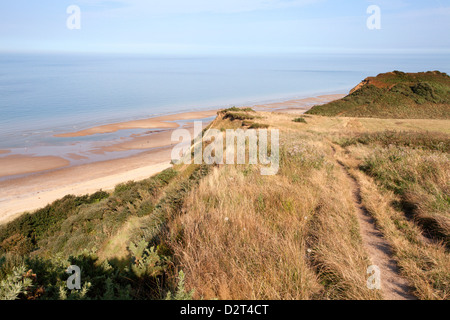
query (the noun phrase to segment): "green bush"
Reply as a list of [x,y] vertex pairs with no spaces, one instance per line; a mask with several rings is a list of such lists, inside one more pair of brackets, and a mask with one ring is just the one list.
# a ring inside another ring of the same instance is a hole
[[307,121],[302,117],[300,117],[295,119],[294,118],[293,122],[300,123],[307,123]]

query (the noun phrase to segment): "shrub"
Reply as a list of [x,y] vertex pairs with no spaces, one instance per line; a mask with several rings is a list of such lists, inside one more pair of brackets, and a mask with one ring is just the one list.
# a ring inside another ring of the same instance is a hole
[[192,300],[195,291],[191,290],[190,292],[186,292],[185,285],[185,275],[183,271],[180,271],[178,275],[178,282],[177,289],[174,295],[170,290],[167,295],[166,300],[175,300],[179,301],[184,300]]
[[224,119],[228,119],[232,121],[239,120],[243,121],[246,120],[252,120],[256,118],[256,117],[247,113],[241,112],[226,112],[224,118]]
[[254,123],[248,128],[251,129],[265,129],[269,128],[269,125],[265,124]]
[[293,122],[300,123],[307,123],[307,121],[302,117],[300,117],[295,119],[294,118]]
[[220,113],[237,112],[256,112],[251,108],[241,108],[234,107],[226,109],[225,109],[219,112]]
[[27,294],[27,290],[32,286],[32,275],[26,272],[26,268],[23,264],[22,266],[15,267],[11,273],[7,275],[5,279],[0,282],[0,300],[14,300],[18,299],[19,295],[23,294]]

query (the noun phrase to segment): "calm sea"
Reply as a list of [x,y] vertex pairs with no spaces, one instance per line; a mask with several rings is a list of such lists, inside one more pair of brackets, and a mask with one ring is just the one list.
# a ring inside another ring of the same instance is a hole
[[162,114],[205,109],[306,97],[320,94],[335,93],[346,93],[365,77],[395,70],[410,72],[437,70],[450,73],[450,58],[444,55],[301,55],[243,57],[204,57],[166,57],[135,55],[88,55],[0,54],[0,149],[19,148],[52,142],[51,136],[56,133],[78,130],[96,125],[149,117]]

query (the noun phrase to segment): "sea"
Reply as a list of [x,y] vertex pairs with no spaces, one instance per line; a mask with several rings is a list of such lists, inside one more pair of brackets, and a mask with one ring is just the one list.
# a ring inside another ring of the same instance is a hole
[[52,136],[56,134],[77,131],[94,126],[181,112],[215,109],[233,106],[245,106],[327,94],[346,93],[366,77],[395,70],[410,72],[437,70],[450,73],[450,56],[441,54],[361,54],[357,55],[343,54],[291,54],[248,56],[205,56],[149,55],[77,54],[46,54],[2,53],[0,57],[0,149],[9,149],[70,143],[70,139],[59,139]]

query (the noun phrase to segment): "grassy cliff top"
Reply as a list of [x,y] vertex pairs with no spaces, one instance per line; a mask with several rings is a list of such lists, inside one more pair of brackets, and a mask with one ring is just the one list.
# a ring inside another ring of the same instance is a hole
[[314,107],[306,113],[311,114],[329,116],[356,117],[383,118],[422,119],[446,119],[450,118],[450,76],[444,73],[437,71],[417,73],[406,73],[398,71],[381,74],[375,77],[368,77],[352,90],[349,95],[342,99],[323,105]]

